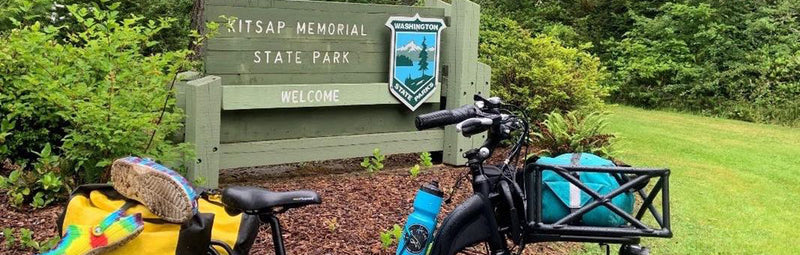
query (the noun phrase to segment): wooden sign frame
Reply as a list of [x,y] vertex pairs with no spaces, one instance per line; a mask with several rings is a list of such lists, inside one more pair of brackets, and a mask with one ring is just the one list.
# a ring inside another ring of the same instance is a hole
[[[237,20],[235,31],[222,31],[219,37],[209,41],[204,52],[206,73],[183,73],[177,89],[179,105],[185,110],[186,116],[183,138],[194,147],[195,157],[189,164],[189,179],[201,177],[207,181],[206,186],[217,187],[220,169],[369,156],[375,147],[387,154],[443,151],[443,162],[450,164],[463,164],[462,152],[479,144],[483,139],[479,136],[469,139],[462,137],[451,127],[417,132],[412,126],[415,115],[470,104],[473,94],[488,95],[491,75],[489,66],[478,62],[479,5],[466,0],[453,0],[452,4],[437,0],[427,0],[423,7],[304,1],[258,0],[206,0],[203,17],[211,21],[219,21],[219,15],[235,16],[244,23],[240,28]],[[389,16],[413,16],[418,13],[422,16],[443,18],[449,27],[442,32],[440,55],[439,85],[435,93],[417,111],[411,112],[388,92],[389,52],[389,30],[384,24]],[[257,62],[267,59],[265,51],[288,49],[301,52],[299,64],[287,63],[288,53],[272,63]],[[347,68],[340,52],[339,62],[314,63],[315,51],[349,51]],[[310,22],[326,23],[326,38],[309,32]],[[250,20],[249,33],[244,33],[246,20]],[[267,33],[268,21],[272,21],[272,29]],[[351,34],[344,33],[349,27]]]

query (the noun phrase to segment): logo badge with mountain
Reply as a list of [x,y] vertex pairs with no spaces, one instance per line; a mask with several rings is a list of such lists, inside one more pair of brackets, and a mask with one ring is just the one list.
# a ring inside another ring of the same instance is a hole
[[418,14],[413,17],[391,17],[386,24],[392,30],[392,35],[389,91],[400,101],[413,111],[425,102],[436,91],[438,82],[440,33],[446,27],[443,19],[429,18],[421,18]]

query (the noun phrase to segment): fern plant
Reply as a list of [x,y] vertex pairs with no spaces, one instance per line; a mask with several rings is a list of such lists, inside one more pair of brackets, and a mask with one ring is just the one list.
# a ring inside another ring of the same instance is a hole
[[537,130],[532,134],[533,142],[533,147],[540,149],[534,153],[535,155],[552,156],[559,155],[565,153],[591,153],[605,157],[611,157],[615,153],[611,147],[615,139],[615,135],[610,133],[606,133],[607,119],[605,113],[598,112],[582,113],[577,111],[573,111],[565,114],[554,112],[547,114],[545,120],[537,125]]

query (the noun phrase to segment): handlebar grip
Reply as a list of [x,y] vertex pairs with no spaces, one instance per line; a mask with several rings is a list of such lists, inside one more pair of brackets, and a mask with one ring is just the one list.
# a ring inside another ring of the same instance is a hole
[[472,105],[466,105],[459,108],[451,110],[443,110],[420,115],[415,118],[415,125],[418,130],[423,130],[437,127],[441,127],[458,123],[470,118],[477,117],[477,108]]

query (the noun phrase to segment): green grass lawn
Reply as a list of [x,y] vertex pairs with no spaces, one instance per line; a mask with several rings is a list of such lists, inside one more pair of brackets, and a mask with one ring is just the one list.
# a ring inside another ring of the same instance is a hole
[[671,168],[671,202],[674,239],[645,239],[642,243],[653,248],[653,254],[800,254],[800,129],[703,117],[685,114],[651,111],[621,106],[612,108],[609,129],[621,137],[616,147],[622,152],[617,156],[627,163],[637,166],[665,166]]

